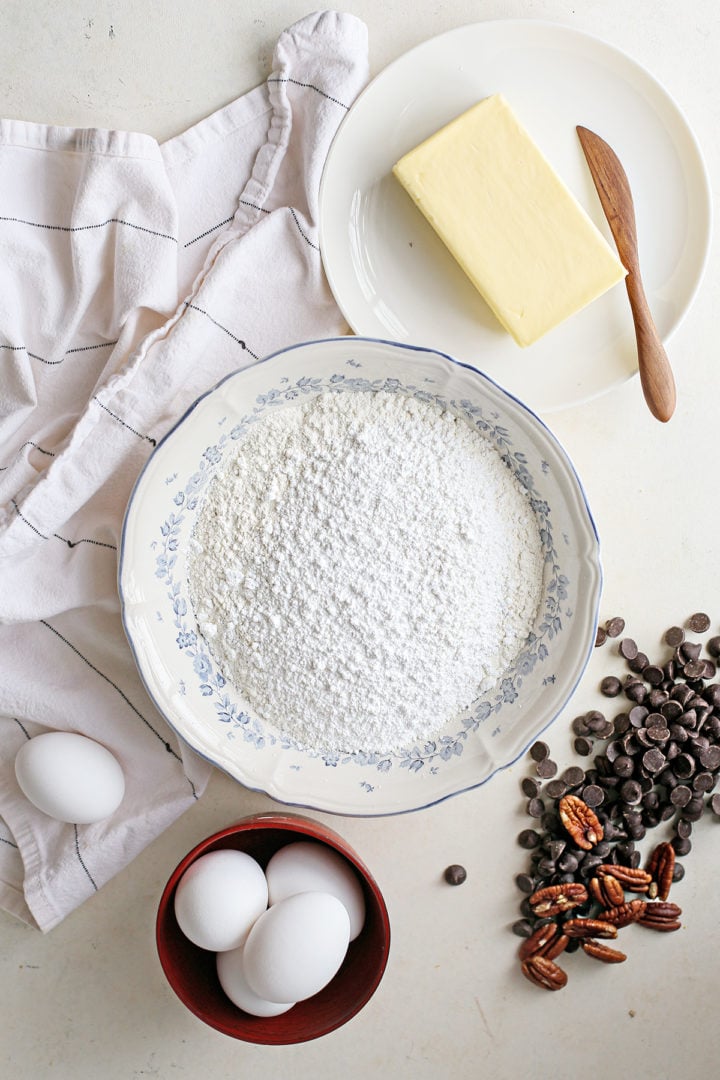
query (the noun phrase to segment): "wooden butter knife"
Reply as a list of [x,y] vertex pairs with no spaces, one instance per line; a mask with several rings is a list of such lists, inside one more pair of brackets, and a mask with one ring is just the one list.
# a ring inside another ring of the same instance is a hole
[[660,421],[667,422],[673,414],[676,403],[676,390],[672,370],[647,302],[640,274],[634,204],[628,178],[615,152],[601,137],[583,126],[577,126],[576,130],[606,217],[617,247],[620,259],[628,272],[625,281],[635,328],[640,378],[645,399],[652,414]]

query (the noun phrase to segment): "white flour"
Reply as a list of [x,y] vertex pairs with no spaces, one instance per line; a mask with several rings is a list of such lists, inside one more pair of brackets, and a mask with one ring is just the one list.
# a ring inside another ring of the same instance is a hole
[[253,425],[211,484],[195,525],[189,568],[189,589],[199,628],[226,679],[241,691],[257,714],[301,745],[331,751],[387,751],[430,738],[503,675],[530,631],[540,602],[543,562],[539,532],[527,495],[490,442],[448,412],[397,393],[323,393],[302,406],[280,409]]

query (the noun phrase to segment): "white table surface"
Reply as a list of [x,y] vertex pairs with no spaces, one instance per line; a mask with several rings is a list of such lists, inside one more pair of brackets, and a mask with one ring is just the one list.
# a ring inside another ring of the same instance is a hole
[[[515,837],[527,820],[518,782],[528,769],[522,761],[480,788],[416,814],[373,820],[325,818],[350,841],[373,870],[387,899],[393,934],[390,962],[377,994],[351,1023],[320,1040],[294,1047],[267,1048],[237,1042],[208,1028],[184,1009],[164,981],[154,948],[154,913],[159,894],[172,868],[195,842],[248,813],[272,808],[273,802],[216,773],[201,801],[93,898],[46,936],[0,914],[0,1075],[9,1080],[50,1076],[75,1080],[257,1076],[265,1078],[406,1077],[570,1078],[585,1075],[700,1078],[717,1075],[720,1050],[718,949],[720,945],[720,902],[715,875],[720,858],[720,824],[705,818],[695,829],[686,875],[672,897],[683,907],[683,930],[671,936],[639,932],[626,938],[630,959],[616,968],[568,957],[569,985],[558,995],[537,990],[521,977],[515,956],[518,941],[509,931],[520,897],[513,878],[527,863]],[[668,426],[655,422],[644,407],[637,378],[590,404],[553,414],[552,427],[569,452],[585,484],[601,537],[605,575],[602,618],[621,613],[642,648],[658,650],[663,630],[697,610],[706,610],[720,626],[718,452],[720,253],[716,236],[702,289],[669,346],[678,385],[678,410]],[[305,0],[277,2],[98,0],[5,0],[0,9],[0,115],[59,124],[135,129],[166,139],[264,79],[275,40],[283,28],[313,9]],[[597,34],[619,45],[658,77],[680,103],[705,152],[716,202],[720,191],[720,13],[715,0],[505,0],[397,0],[358,0],[345,7],[367,22],[373,75],[411,46],[452,27],[484,19],[514,17],[551,20]],[[596,650],[577,694],[546,735],[560,765],[571,764],[570,719],[599,704],[598,679],[615,665],[609,652]],[[444,885],[442,869],[454,861],[466,865],[469,878],[461,888]]]

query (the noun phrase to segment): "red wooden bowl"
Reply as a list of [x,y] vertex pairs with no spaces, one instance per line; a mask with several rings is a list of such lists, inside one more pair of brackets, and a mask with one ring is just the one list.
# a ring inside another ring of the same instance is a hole
[[[324,1035],[346,1023],[366,1004],[378,986],[387,964],[390,942],[390,927],[386,905],[378,886],[369,871],[350,846],[330,828],[305,817],[280,813],[268,813],[249,817],[205,839],[189,852],[172,873],[160,899],[156,923],[156,944],[162,968],[171,987],[186,1007],[208,1025],[234,1038],[261,1044],[287,1044],[307,1041]],[[174,896],[178,882],[191,863],[209,851],[232,848],[250,854],[264,868],[274,853],[286,844],[304,838],[310,838],[328,845],[347,859],[358,874],[365,894],[366,916],[362,931],[350,945],[340,970],[324,989],[279,1016],[265,1018],[251,1016],[232,1003],[221,988],[216,971],[216,955],[193,944],[181,931],[174,915]]]

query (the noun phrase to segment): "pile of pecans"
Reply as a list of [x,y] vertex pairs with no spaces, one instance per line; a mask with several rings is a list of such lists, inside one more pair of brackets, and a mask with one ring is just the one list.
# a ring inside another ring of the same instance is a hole
[[[627,955],[605,942],[616,939],[618,930],[632,923],[666,933],[680,928],[681,909],[668,899],[671,885],[682,878],[685,870],[675,858],[690,853],[692,827],[708,807],[720,818],[720,794],[711,794],[720,778],[720,684],[716,681],[720,636],[703,643],[686,639],[686,630],[699,635],[710,629],[710,618],[697,612],[682,627],[672,626],[663,637],[671,653],[659,664],[652,663],[631,638],[622,636],[625,621],[616,617],[598,629],[596,645],[619,637],[618,651],[629,669],[624,681],[611,674],[599,686],[604,697],[622,699],[622,707],[611,720],[596,709],[574,719],[575,752],[589,758],[602,742],[588,770],[573,765],[560,774],[546,744],[538,740],[529,750],[537,775],[522,779],[528,813],[539,827],[522,830],[517,840],[531,854],[529,872],[518,874],[516,884],[526,896],[521,905],[522,918],[513,925],[513,931],[525,939],[518,950],[523,972],[530,981],[546,989],[561,989],[568,978],[556,961],[561,954],[578,950],[605,963],[622,963]],[[673,836],[654,847],[643,869],[637,843],[659,824],[666,822]]]

